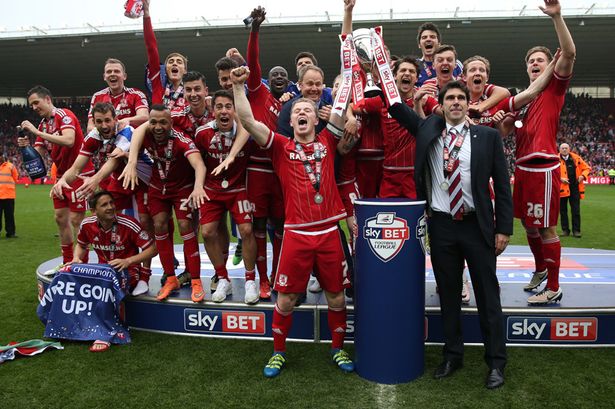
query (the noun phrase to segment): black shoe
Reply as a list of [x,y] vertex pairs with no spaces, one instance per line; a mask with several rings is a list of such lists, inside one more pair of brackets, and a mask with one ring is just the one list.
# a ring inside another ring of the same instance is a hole
[[563,231],[561,236],[566,237],[570,236],[570,232],[569,230],[565,230]]
[[581,232],[573,232],[573,236],[576,238],[580,238],[582,237]]
[[503,385],[504,383],[504,375],[502,370],[498,369],[491,369],[488,373],[485,385],[487,389],[494,389],[499,387]]
[[439,379],[447,377],[453,374],[457,370],[463,367],[463,363],[460,361],[455,361],[445,360],[437,367],[433,375],[435,379]]
[[189,272],[184,270],[184,271],[177,276],[178,279],[181,287],[186,286],[191,284],[191,276]]
[[7,234],[6,237],[8,239],[13,239],[18,238],[18,236],[14,234],[10,235]]

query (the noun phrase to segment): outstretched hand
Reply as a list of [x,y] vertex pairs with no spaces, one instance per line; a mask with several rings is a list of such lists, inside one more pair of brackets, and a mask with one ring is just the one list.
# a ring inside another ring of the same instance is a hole
[[253,10],[250,15],[253,19],[252,24],[252,29],[258,29],[260,26],[264,21],[266,17],[266,13],[265,8],[259,6]]
[[545,5],[544,7],[540,6],[539,7],[542,12],[547,15],[553,18],[554,17],[560,15],[561,15],[561,6],[558,0],[544,0]]

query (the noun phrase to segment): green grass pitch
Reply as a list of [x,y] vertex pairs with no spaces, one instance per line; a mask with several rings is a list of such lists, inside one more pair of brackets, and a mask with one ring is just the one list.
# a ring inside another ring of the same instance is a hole
[[[174,336],[132,331],[133,341],[129,346],[114,347],[102,354],[90,354],[85,343],[63,342],[65,350],[48,352],[32,358],[21,358],[0,365],[0,408],[204,408],[481,408],[612,408],[615,395],[614,369],[615,348],[575,349],[541,348],[509,348],[509,364],[506,370],[506,384],[500,390],[488,391],[483,386],[486,368],[482,359],[483,347],[466,347],[465,367],[449,379],[434,381],[431,376],[433,369],[440,361],[440,347],[426,347],[426,368],[424,376],[408,384],[394,386],[378,385],[359,378],[356,374],[344,375],[328,361],[328,344],[289,343],[287,367],[277,379],[267,380],[262,375],[262,369],[272,350],[272,342]],[[48,186],[20,186],[17,191],[16,214],[18,240],[0,239],[0,344],[42,337],[43,327],[36,315],[37,297],[35,269],[41,262],[60,255]],[[615,186],[589,186],[586,199],[582,203],[582,239],[562,238],[563,246],[615,249],[614,217],[615,207]],[[516,224],[512,244],[526,244],[520,225]],[[396,359],[385,351],[373,351],[386,359]]]

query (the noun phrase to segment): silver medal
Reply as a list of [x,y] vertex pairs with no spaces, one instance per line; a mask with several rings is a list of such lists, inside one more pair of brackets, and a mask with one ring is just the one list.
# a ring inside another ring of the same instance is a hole
[[228,188],[229,184],[229,183],[225,178],[221,183],[221,187],[224,189]]
[[444,191],[448,191],[449,189],[449,183],[447,181],[443,181],[440,185],[440,188]]
[[522,128],[523,126],[523,122],[521,120],[517,120],[514,122],[514,126],[517,128]]
[[314,200],[316,204],[321,204],[323,201],[323,196],[321,194],[317,193],[316,193],[314,197]]

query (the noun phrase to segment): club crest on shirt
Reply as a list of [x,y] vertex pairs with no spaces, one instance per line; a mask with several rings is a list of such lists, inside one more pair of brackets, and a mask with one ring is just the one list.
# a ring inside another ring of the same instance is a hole
[[395,212],[380,212],[374,217],[367,219],[363,228],[363,237],[368,243],[370,248],[376,257],[385,263],[395,258],[409,238],[409,229],[407,221],[403,218],[397,217]]

